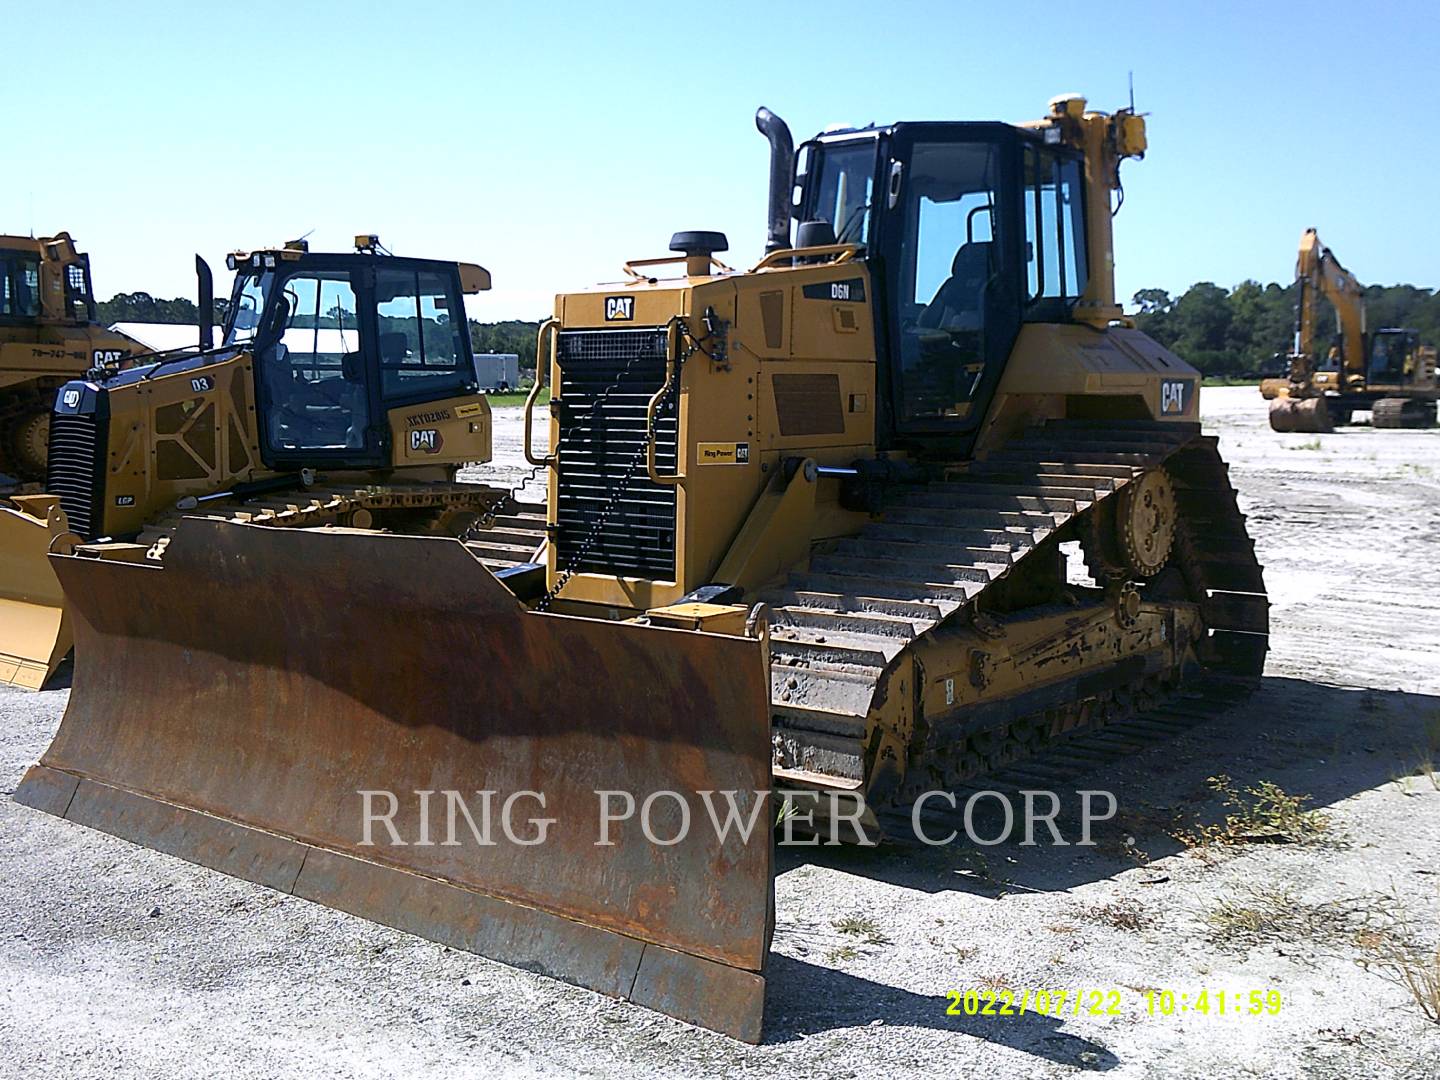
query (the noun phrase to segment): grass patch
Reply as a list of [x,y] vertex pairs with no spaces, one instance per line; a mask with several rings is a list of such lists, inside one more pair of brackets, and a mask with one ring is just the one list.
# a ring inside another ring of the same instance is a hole
[[853,915],[834,920],[831,925],[840,933],[862,939],[866,944],[883,945],[890,943],[878,923],[866,916]]
[[1394,892],[1381,896],[1368,914],[1367,923],[1354,937],[1354,943],[1361,953],[1358,963],[1361,968],[1405,990],[1429,1022],[1440,1024],[1440,941],[1425,941],[1401,899]]
[[1100,922],[1115,929],[1128,932],[1138,932],[1152,925],[1154,920],[1144,908],[1134,900],[1125,899],[1087,908],[1081,914],[1086,918]]
[[826,960],[833,963],[849,961],[857,958],[860,954],[858,949],[850,945],[842,945],[831,949],[826,954]]
[[1318,451],[1322,448],[1320,438],[1316,438],[1300,443],[1286,445],[1286,449],[1290,450],[1311,451]]
[[[485,396],[488,402],[492,407],[524,405],[530,391],[524,390],[502,393],[493,393]],[[543,405],[549,402],[550,396],[550,389],[547,385],[541,392],[537,400],[537,405]]]
[[1251,843],[1302,843],[1316,840],[1328,830],[1330,823],[1328,816],[1319,811],[1306,809],[1310,796],[1288,793],[1272,781],[1262,781],[1255,786],[1239,789],[1228,776],[1222,775],[1207,779],[1207,785],[1222,798],[1223,803],[1230,811],[1219,824],[1199,826],[1176,834],[1178,839],[1192,847],[1229,846]]

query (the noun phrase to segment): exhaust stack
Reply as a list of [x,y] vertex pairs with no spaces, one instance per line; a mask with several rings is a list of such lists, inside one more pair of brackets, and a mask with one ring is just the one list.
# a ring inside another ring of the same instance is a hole
[[194,260],[198,284],[199,346],[202,352],[214,349],[214,298],[213,275],[208,263],[197,253]]
[[764,107],[759,107],[755,119],[756,127],[770,142],[771,156],[768,203],[768,233],[766,252],[790,248],[791,193],[794,181],[794,144],[789,128],[783,120]]

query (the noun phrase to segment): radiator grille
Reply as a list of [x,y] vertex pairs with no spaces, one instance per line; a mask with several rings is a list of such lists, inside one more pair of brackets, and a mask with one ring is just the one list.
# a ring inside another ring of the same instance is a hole
[[47,493],[59,496],[62,510],[66,513],[70,529],[87,539],[95,539],[94,530],[100,522],[98,501],[100,496],[99,469],[103,452],[101,426],[93,414],[52,414],[49,435]]
[[[664,382],[667,335],[662,327],[618,330],[568,331],[559,333],[556,346],[560,369],[559,425],[561,442],[558,490],[556,551],[559,566],[564,570],[592,533],[604,507],[619,489],[623,475],[645,443],[647,403]],[[642,458],[624,491],[576,569],[585,572],[674,580],[675,571],[676,487],[651,483]],[[658,470],[667,474],[675,472],[678,423],[674,393],[656,419],[656,457]]]

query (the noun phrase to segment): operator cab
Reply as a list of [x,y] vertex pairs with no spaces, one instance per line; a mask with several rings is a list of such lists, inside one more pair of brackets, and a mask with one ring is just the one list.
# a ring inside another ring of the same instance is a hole
[[1023,321],[1066,322],[1087,284],[1083,157],[1080,151],[1048,144],[1043,133],[996,123],[920,123],[829,133],[802,145],[794,213],[803,222],[829,222],[839,243],[861,244],[882,301],[876,305],[881,378],[889,380],[886,441],[920,446],[973,435],[985,413]]
[[1414,370],[1413,356],[1420,342],[1417,331],[1404,329],[1379,329],[1372,334],[1368,362],[1367,382],[1378,384],[1396,384],[1406,381]]
[[[92,289],[88,255],[77,252],[67,232],[55,237],[37,240],[17,237],[0,237],[0,325],[34,324],[43,321],[55,321],[79,324],[96,321],[96,307]],[[63,296],[62,307],[48,310],[45,301],[47,278],[53,295]],[[60,287],[55,287],[54,274],[61,274]]]
[[263,451],[268,464],[378,464],[389,458],[387,412],[394,407],[476,392],[478,385],[462,294],[488,287],[488,276],[481,268],[451,263],[365,254],[310,254],[300,248],[231,256],[237,272],[224,328],[224,346],[251,349],[256,363],[256,391]]

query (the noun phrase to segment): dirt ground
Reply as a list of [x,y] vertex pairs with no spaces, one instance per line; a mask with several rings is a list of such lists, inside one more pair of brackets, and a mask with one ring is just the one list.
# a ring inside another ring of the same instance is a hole
[[[1119,1077],[1435,1077],[1440,1074],[1440,1029],[1392,979],[1358,964],[1378,941],[1434,946],[1440,927],[1440,779],[1423,765],[1440,754],[1440,432],[1377,432],[1361,426],[1323,437],[1272,434],[1253,387],[1205,389],[1206,426],[1220,435],[1275,599],[1273,648],[1262,690],[1242,709],[1086,778],[1082,786],[1113,790],[1121,813],[1094,849],[999,847],[780,855],[766,1043],[752,1048],[600,996],[460,953],[88,831],[0,799],[0,1075],[40,1077],[161,1076],[587,1076],[1048,1077],[1095,1069]],[[1206,777],[1228,774],[1237,790],[1273,782],[1326,815],[1306,842],[1187,848],[1173,834],[1220,821],[1225,810]],[[946,991],[991,987],[1119,991],[1120,1015],[946,1016]],[[7,796],[50,740],[68,696],[0,692],[0,794]],[[1279,990],[1280,1014],[1148,1014],[1145,990],[1197,995]],[[517,411],[507,410],[498,422],[502,452],[491,474],[519,478]]]

